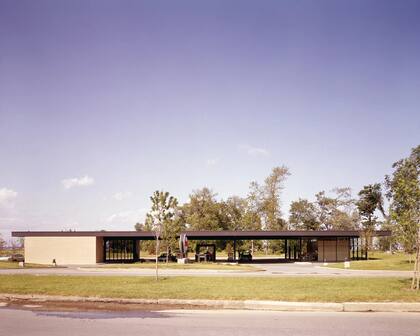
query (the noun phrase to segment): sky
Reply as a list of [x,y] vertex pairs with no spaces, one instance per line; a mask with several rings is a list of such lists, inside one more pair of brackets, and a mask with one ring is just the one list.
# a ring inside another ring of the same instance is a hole
[[409,155],[411,149],[420,143],[420,1],[355,0],[351,1],[235,1],[126,1],[0,0],[0,234],[7,239],[13,230],[131,230],[136,222],[142,221],[150,206],[149,196],[156,190],[167,190],[183,204],[193,190],[208,186],[223,200],[232,195],[246,196],[250,181],[262,182],[274,166],[285,165],[291,169],[281,199],[285,219],[291,202],[301,197],[313,200],[315,192],[349,186],[355,195],[366,184],[380,182],[392,171],[392,163]]

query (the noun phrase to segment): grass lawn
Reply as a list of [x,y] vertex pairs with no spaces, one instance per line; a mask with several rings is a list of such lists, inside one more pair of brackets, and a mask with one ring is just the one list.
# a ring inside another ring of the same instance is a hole
[[[414,257],[412,257],[412,263],[409,262],[409,256],[405,254],[400,253],[396,254],[389,254],[382,252],[374,252],[369,254],[369,260],[351,261],[351,269],[362,270],[391,270],[412,271],[414,267]],[[329,263],[327,267],[340,268],[344,268],[344,262],[340,262],[338,263]]]
[[[160,269],[200,269],[223,270],[227,270],[250,271],[259,271],[260,269],[256,267],[249,265],[227,264],[215,263],[195,263],[185,264],[169,263],[167,264],[162,262],[158,264]],[[155,263],[130,263],[128,264],[114,264],[96,265],[95,268],[124,268],[137,269],[135,268],[144,269],[155,269]]]
[[[4,261],[0,261],[0,269],[14,269],[21,268],[23,267],[19,267],[19,263],[18,262]],[[49,267],[51,266],[45,265],[35,264],[31,264],[25,263],[25,267],[22,268],[42,268]]]
[[88,296],[122,298],[138,298],[153,299],[162,298],[185,299],[223,299],[240,300],[249,299],[295,301],[328,302],[367,301],[393,301],[420,302],[420,292],[409,291],[410,279],[388,278],[352,278],[298,277],[264,278],[240,277],[172,277],[162,278],[157,282],[151,277],[89,276],[56,276],[10,275],[0,275],[0,293],[67,295]]

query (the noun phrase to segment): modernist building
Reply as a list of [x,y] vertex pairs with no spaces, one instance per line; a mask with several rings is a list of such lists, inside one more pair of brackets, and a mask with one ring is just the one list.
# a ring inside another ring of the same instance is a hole
[[[54,262],[61,265],[82,264],[92,264],[106,262],[134,262],[140,260],[140,242],[146,240],[154,240],[156,235],[152,232],[126,231],[23,231],[19,232],[12,232],[12,237],[23,237],[25,249],[25,263],[50,264]],[[283,254],[285,260],[314,261],[338,261],[367,258],[367,251],[363,251],[361,240],[362,233],[358,231],[186,231],[185,233],[189,241],[207,242],[212,241],[228,241],[233,243],[234,255],[234,261],[237,257],[237,242],[248,240],[283,240]],[[375,231],[373,236],[390,236],[390,231]]]

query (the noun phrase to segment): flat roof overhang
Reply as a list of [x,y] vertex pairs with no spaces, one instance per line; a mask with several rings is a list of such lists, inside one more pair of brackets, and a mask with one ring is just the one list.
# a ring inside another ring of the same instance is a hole
[[[357,238],[361,236],[363,232],[355,230],[349,231],[326,230],[322,231],[184,231],[189,240],[244,240],[266,240],[285,239],[314,238],[348,238],[350,237]],[[373,236],[390,236],[392,232],[379,230],[373,232]]]
[[151,240],[155,239],[155,233],[150,231],[16,231],[12,233],[12,237],[93,237],[125,238],[136,238],[144,240]]
[[[351,237],[356,238],[360,237],[364,232],[356,230],[345,231],[341,230],[325,230],[323,231],[186,231],[182,232],[190,240],[266,240],[285,239],[314,238],[347,238]],[[155,239],[155,233],[151,231],[16,231],[11,233],[13,237],[83,237],[90,236],[116,238],[136,238],[142,240],[150,240]],[[391,231],[383,230],[373,231],[373,236],[382,237],[387,236],[391,236]]]

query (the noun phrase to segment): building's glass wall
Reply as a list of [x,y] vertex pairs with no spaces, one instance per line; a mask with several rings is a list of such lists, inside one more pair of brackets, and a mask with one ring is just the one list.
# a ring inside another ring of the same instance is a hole
[[301,238],[296,239],[285,239],[285,259],[289,260],[312,261],[316,261],[318,258],[318,244],[317,239],[311,238]]
[[301,260],[304,261],[317,261],[318,259],[318,244],[317,239],[311,239],[304,238],[302,241]]
[[104,241],[104,253],[106,262],[130,262],[135,261],[139,259],[137,244],[137,241],[134,239],[132,239],[106,238]]
[[367,259],[368,255],[365,241],[363,244],[362,238],[358,238],[354,237],[350,239],[351,255],[352,260]]

